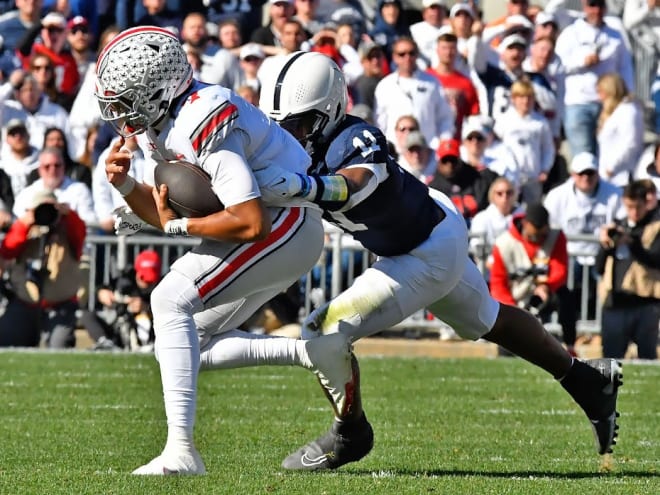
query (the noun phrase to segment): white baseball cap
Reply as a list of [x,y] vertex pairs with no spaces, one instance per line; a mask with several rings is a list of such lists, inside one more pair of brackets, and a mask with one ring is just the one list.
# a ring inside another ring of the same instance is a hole
[[469,4],[465,3],[458,2],[452,6],[449,17],[454,18],[460,12],[466,12],[472,19],[476,18],[473,10]]
[[587,151],[583,151],[575,155],[572,159],[570,167],[571,172],[574,173],[579,174],[589,170],[598,171],[598,163],[595,155]]

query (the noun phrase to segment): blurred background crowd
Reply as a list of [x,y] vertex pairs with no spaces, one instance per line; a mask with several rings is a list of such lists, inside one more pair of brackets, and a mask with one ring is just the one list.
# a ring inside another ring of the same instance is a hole
[[[79,302],[89,267],[84,263],[87,234],[114,236],[112,211],[124,202],[105,180],[103,160],[115,135],[102,120],[93,94],[97,53],[123,29],[138,25],[158,25],[178,34],[199,80],[229,87],[258,107],[261,80],[276,59],[297,50],[318,51],[334,59],[344,72],[349,89],[349,111],[381,128],[400,164],[423,182],[446,193],[462,213],[473,235],[471,246],[498,300],[534,309],[541,316],[559,310],[564,342],[573,351],[577,305],[585,300],[591,314],[602,305],[618,328],[603,327],[603,334],[612,334],[606,351],[616,358],[633,341],[647,358],[655,358],[660,294],[658,239],[652,231],[658,219],[657,199],[660,194],[660,7],[657,0],[504,0],[496,2],[425,0],[0,0],[0,227],[5,233],[0,251],[4,283],[4,312],[0,318],[0,345],[74,346],[73,329],[83,324],[99,347],[150,348],[154,336],[148,324],[127,326],[123,314],[148,315],[148,294],[165,268],[157,251],[135,258],[125,271],[99,281],[93,309]],[[300,289],[272,304],[283,323],[298,317]],[[131,174],[141,181],[145,162],[133,143],[135,151]],[[629,308],[646,310],[643,322],[625,320]],[[580,286],[590,279],[588,294]],[[644,281],[630,286],[635,276]]]

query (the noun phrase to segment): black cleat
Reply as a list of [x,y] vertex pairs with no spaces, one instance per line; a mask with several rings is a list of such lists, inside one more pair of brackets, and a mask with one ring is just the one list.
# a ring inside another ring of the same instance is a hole
[[[576,360],[572,369],[562,383],[564,387],[584,410],[590,421],[595,435],[598,454],[612,453],[612,446],[615,445],[619,427],[615,419],[620,416],[616,409],[618,389],[623,383],[621,364],[614,359],[605,358],[588,360],[582,362]],[[594,374],[593,370],[599,372]]]
[[282,467],[289,470],[327,470],[336,469],[347,463],[358,461],[369,453],[373,446],[373,431],[371,426],[364,415],[360,419],[354,422],[340,422],[335,420],[330,430],[322,436],[304,446],[284,459]]

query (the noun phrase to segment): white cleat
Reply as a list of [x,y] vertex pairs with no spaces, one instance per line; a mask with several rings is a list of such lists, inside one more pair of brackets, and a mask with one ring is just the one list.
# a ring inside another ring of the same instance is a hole
[[193,449],[192,453],[187,453],[174,456],[163,454],[155,458],[150,462],[138,468],[131,473],[134,475],[153,475],[157,476],[176,475],[202,475],[206,474],[205,466],[203,461],[197,450]]
[[346,413],[352,404],[354,391],[354,379],[351,356],[352,346],[347,337],[342,332],[325,335],[306,341],[306,348],[309,359],[313,366],[312,370],[317,376],[326,393],[331,397],[336,408],[336,413],[340,418]]

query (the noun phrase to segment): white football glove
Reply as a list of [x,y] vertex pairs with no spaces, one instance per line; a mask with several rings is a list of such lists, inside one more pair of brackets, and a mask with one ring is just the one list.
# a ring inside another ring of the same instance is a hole
[[144,227],[144,222],[127,206],[122,206],[114,209],[112,213],[115,220],[114,227],[116,235],[131,235],[136,233]]
[[308,176],[288,171],[276,165],[270,165],[253,173],[261,190],[262,198],[265,202],[277,203],[290,198],[299,197],[305,198],[312,187],[312,181]]

